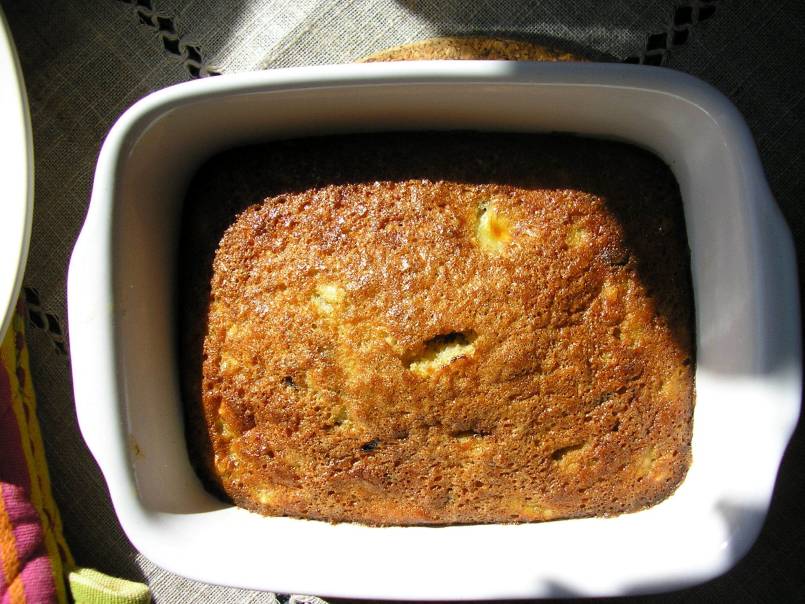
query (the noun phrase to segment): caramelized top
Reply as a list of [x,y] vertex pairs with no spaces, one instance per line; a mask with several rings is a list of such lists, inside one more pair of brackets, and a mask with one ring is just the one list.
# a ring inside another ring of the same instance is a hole
[[[561,137],[464,134],[362,135],[289,142],[231,152],[206,165],[190,189],[183,259],[188,263],[183,298],[185,385],[192,448],[205,476],[242,506],[266,513],[383,524],[526,521],[636,510],[669,494],[683,477],[688,464],[693,397],[692,310],[687,249],[678,190],[670,171],[652,155],[622,144]],[[247,199],[263,201],[240,210]]]

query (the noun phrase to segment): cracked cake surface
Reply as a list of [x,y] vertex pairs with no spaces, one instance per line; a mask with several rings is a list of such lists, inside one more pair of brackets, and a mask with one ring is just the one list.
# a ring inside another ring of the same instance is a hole
[[384,525],[525,522],[636,511],[664,499],[679,485],[689,467],[694,393],[693,308],[683,214],[677,183],[669,169],[652,154],[620,143],[563,136],[465,133],[360,134],[277,142],[225,152],[206,163],[191,183],[186,202],[180,256],[179,339],[190,456],[206,484],[238,505],[263,514]]

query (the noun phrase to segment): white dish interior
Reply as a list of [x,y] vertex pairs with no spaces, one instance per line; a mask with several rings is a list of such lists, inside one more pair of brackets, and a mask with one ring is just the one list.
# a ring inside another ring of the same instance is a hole
[[[716,91],[695,79],[667,70],[617,65],[568,65],[491,62],[446,62],[309,68],[215,78],[169,88],[144,99],[123,115],[106,140],[98,163],[90,211],[71,262],[68,292],[73,372],[80,427],[104,473],[122,526],[138,549],[165,568],[204,581],[251,588],[335,596],[413,599],[464,599],[641,593],[679,588],[714,577],[735,563],[756,538],[767,509],[780,459],[799,415],[801,363],[796,275],[791,237],[768,190],[750,134],[735,108]],[[204,491],[187,458],[175,359],[173,289],[178,217],[186,183],[199,163],[220,149],[252,141],[330,133],[406,129],[427,130],[560,131],[625,140],[651,149],[672,167],[682,191],[692,258],[697,317],[697,400],[694,423],[693,464],[685,481],[671,498],[648,510],[611,519],[568,520],[540,524],[410,528],[380,528],[263,517],[223,504]]]

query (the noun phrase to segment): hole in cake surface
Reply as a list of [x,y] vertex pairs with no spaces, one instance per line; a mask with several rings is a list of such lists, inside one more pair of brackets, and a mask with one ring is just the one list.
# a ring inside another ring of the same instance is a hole
[[551,457],[554,461],[559,462],[566,458],[570,454],[578,451],[583,448],[585,443],[579,443],[563,447],[562,447],[554,451],[551,455]]
[[477,438],[481,438],[489,435],[489,433],[481,430],[467,429],[469,430],[463,430],[451,433],[451,436],[455,438],[461,442],[467,442],[473,439]]
[[375,450],[380,444],[380,439],[373,439],[365,443],[361,446],[361,450],[367,452]]
[[470,430],[464,430],[450,433],[450,436],[454,438],[463,452],[471,457],[481,457],[494,445],[489,437],[492,434],[483,430]]
[[474,342],[478,335],[473,331],[454,332],[434,337],[424,343],[424,351],[408,362],[408,369],[413,373],[422,377],[429,376],[459,358],[472,356],[475,351]]
[[562,447],[556,450],[551,454],[551,458],[562,472],[568,474],[574,474],[580,471],[583,452],[588,443],[582,442]]
[[478,221],[476,229],[476,235],[480,248],[486,252],[495,253],[501,251],[504,246],[511,240],[511,226],[510,221],[488,202],[484,202],[479,206],[478,215]]

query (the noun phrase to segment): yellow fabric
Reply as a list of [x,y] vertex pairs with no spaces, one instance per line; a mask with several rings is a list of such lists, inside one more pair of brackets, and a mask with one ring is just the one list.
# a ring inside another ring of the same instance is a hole
[[28,351],[25,345],[24,319],[20,313],[16,312],[0,348],[0,360],[10,379],[11,393],[11,406],[17,421],[31,486],[30,498],[39,516],[48,555],[51,560],[57,594],[59,602],[67,602],[66,589],[64,581],[65,567],[70,568],[74,567],[74,561],[63,536],[61,518],[52,495],[48,469],[46,464],[44,447],[36,413],[36,402],[30,375]]

